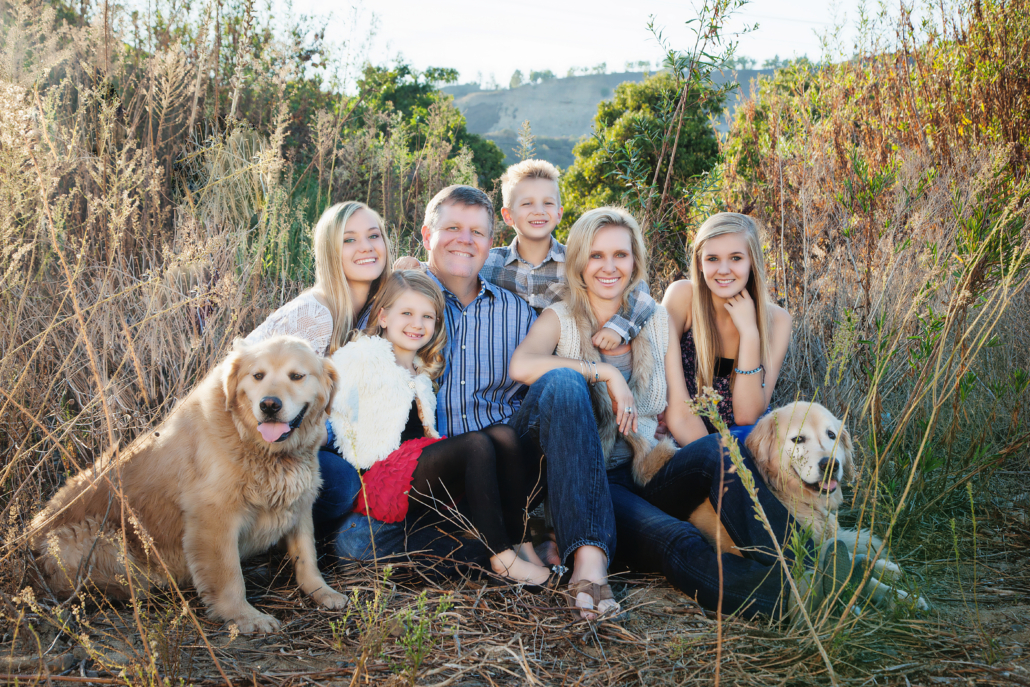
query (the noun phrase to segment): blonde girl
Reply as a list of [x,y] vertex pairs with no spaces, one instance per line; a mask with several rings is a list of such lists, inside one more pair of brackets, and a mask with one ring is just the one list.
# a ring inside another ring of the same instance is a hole
[[[687,389],[693,397],[699,388],[712,387],[724,397],[718,408],[720,415],[741,439],[768,407],[790,341],[791,317],[785,310],[773,304],[768,295],[759,226],[753,218],[743,214],[726,212],[713,215],[699,228],[690,250],[690,279],[674,282],[666,291],[663,302],[675,332],[680,332],[680,350]],[[710,432],[715,430],[706,420]]]
[[[322,215],[313,231],[313,245],[315,260],[315,285],[275,311],[245,339],[250,344],[278,335],[288,334],[306,339],[320,356],[332,355],[347,339],[353,329],[366,313],[368,304],[391,274],[391,249],[381,217],[363,202],[347,201],[329,207]],[[313,519],[318,537],[329,535],[351,510],[360,484],[357,474],[352,467],[331,449],[333,439],[330,434],[319,456],[322,487],[313,507]]]
[[341,455],[362,474],[362,485],[354,511],[388,524],[422,516],[438,499],[447,504],[464,494],[468,502],[472,523],[491,552],[490,563],[494,572],[519,583],[544,584],[550,572],[538,563],[519,557],[529,539],[524,520],[528,492],[517,438],[510,426],[496,425],[450,438],[441,437],[436,430],[436,398],[432,381],[443,373],[446,339],[444,296],[433,278],[419,271],[397,271],[388,278],[373,303],[368,327],[331,357],[340,377],[330,419]]

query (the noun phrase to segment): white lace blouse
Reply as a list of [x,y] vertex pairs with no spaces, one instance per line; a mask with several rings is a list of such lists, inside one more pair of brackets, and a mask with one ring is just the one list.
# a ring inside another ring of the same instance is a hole
[[245,342],[249,344],[259,342],[275,335],[293,335],[307,340],[318,354],[325,356],[331,339],[333,326],[332,315],[328,308],[319,302],[309,290],[282,306],[268,316],[264,322],[245,338]]

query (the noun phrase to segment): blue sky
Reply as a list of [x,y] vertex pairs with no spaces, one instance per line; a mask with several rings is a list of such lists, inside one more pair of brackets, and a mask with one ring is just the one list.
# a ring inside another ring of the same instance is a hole
[[[366,56],[374,62],[385,62],[400,53],[419,70],[432,66],[458,68],[463,82],[489,79],[491,73],[499,84],[507,84],[515,68],[524,71],[549,69],[561,77],[572,67],[590,67],[605,62],[609,71],[623,71],[626,61],[659,60],[664,52],[647,30],[648,17],[653,14],[672,47],[686,47],[693,38],[684,22],[696,15],[693,4],[679,0],[522,0],[516,3],[487,0],[363,0],[358,4],[324,0],[292,0],[294,13],[331,15],[329,37],[338,43],[346,43],[345,53],[351,57]],[[822,56],[820,35],[834,32],[834,26],[840,26],[838,49],[850,55],[861,1],[819,2],[812,0],[752,0],[731,21],[733,31],[757,22],[759,29],[739,38],[738,53],[763,61],[771,57]]]

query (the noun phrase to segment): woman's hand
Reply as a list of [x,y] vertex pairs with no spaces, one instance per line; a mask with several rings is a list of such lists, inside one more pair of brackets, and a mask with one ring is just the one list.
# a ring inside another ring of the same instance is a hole
[[624,434],[629,434],[630,431],[637,431],[638,419],[638,414],[634,404],[634,398],[628,384],[619,370],[610,364],[602,363],[597,366],[601,381],[606,382],[606,389],[613,405],[619,431]]
[[745,289],[731,298],[726,302],[725,307],[729,314],[734,325],[740,334],[744,334],[752,331],[757,332],[757,316],[754,302],[748,291]]

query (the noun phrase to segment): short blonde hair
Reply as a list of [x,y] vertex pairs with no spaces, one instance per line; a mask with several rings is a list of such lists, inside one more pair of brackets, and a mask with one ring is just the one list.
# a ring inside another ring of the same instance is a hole
[[315,259],[315,282],[327,300],[333,323],[332,333],[327,352],[329,356],[346,342],[353,326],[353,299],[342,265],[340,254],[343,243],[343,234],[347,221],[359,210],[366,210],[373,216],[382,233],[387,253],[383,272],[371,285],[368,296],[369,302],[373,299],[392,270],[392,246],[387,236],[382,218],[366,204],[356,201],[348,201],[333,205],[324,211],[313,232],[313,248]]
[[559,171],[553,164],[544,160],[530,159],[509,166],[501,177],[502,187],[502,197],[503,207],[511,209],[512,192],[517,184],[526,179],[544,179],[555,183],[560,202],[560,189],[558,189]]
[[633,258],[633,268],[628,285],[622,295],[622,307],[627,306],[629,296],[648,275],[648,260],[645,240],[640,225],[628,211],[620,207],[601,207],[586,212],[579,218],[570,230],[566,246],[566,266],[567,294],[565,298],[577,322],[588,324],[590,331],[595,331],[598,325],[589,302],[588,290],[582,275],[589,261],[593,242],[601,229],[611,226],[626,228],[630,233]]

